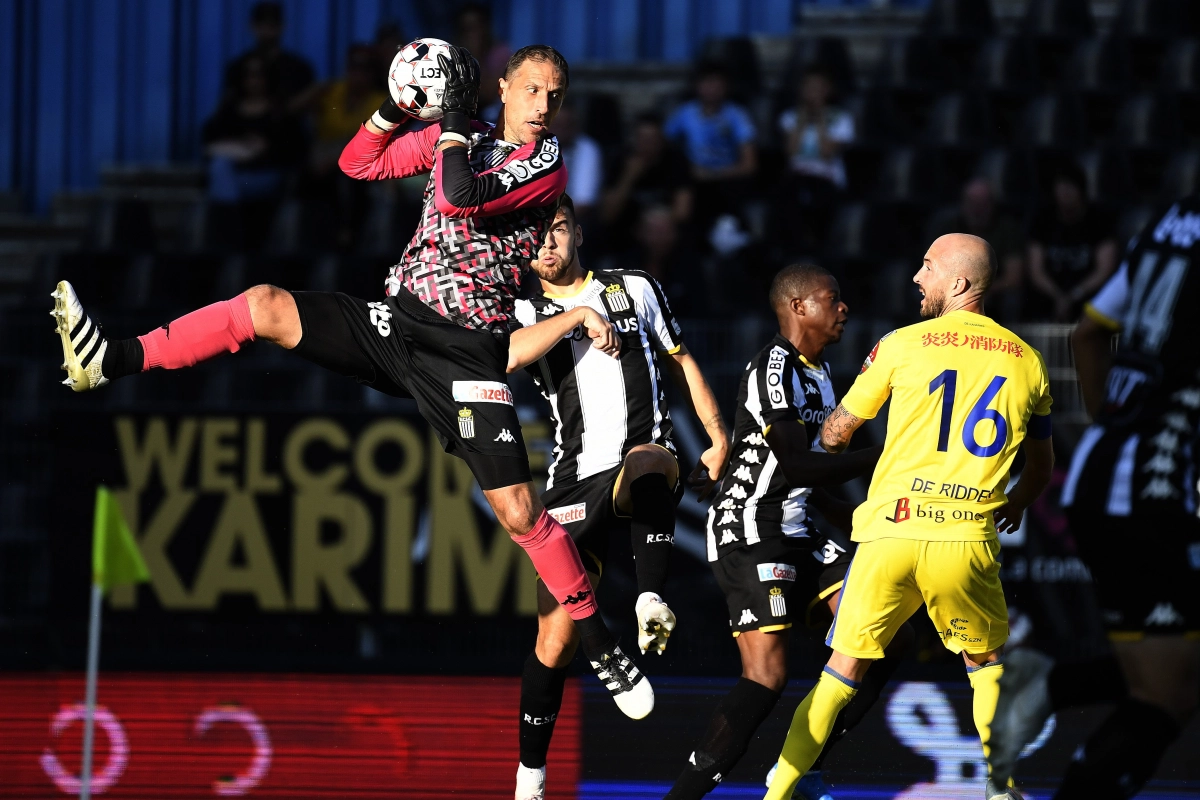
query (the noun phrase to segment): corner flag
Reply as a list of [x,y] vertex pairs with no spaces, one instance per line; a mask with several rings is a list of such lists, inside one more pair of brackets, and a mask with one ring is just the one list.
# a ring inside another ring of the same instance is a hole
[[94,517],[93,550],[93,583],[105,590],[115,586],[149,581],[150,575],[117,500],[105,486],[101,485],[97,487]]

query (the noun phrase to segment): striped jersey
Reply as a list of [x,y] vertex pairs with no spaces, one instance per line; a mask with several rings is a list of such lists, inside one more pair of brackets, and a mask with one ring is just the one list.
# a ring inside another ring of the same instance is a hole
[[615,359],[594,347],[580,326],[527,369],[550,404],[555,431],[555,450],[546,488],[577,482],[621,464],[630,449],[641,444],[656,443],[674,452],[672,429],[658,362],[659,353],[675,354],[682,347],[681,330],[657,281],[640,270],[613,270],[589,274],[581,290],[570,296],[548,295],[532,275],[524,296],[517,300],[515,311],[518,321],[525,327],[580,306],[590,306],[612,322],[622,339],[620,355]]
[[786,338],[779,334],[749,362],[740,381],[731,455],[721,489],[708,513],[707,549],[710,562],[739,547],[751,545],[768,538],[811,536],[812,530],[806,507],[812,488],[790,487],[765,439],[766,430],[773,425],[798,422],[803,423],[810,442],[817,442],[821,424],[837,405],[828,364],[811,364]]
[[1121,336],[1106,383],[1104,406],[1078,443],[1063,488],[1062,505],[1081,503],[1098,506],[1111,516],[1129,516],[1137,507],[1174,505],[1194,514],[1197,509],[1197,447],[1200,436],[1200,320],[1194,312],[1200,303],[1200,273],[1192,269],[1200,254],[1200,194],[1178,201],[1151,222],[1131,243],[1117,272],[1084,309],[1091,319]]

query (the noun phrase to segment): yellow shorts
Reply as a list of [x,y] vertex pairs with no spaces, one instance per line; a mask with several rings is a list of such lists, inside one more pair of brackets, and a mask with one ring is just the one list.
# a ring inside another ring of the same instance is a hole
[[924,603],[944,645],[953,652],[982,653],[997,649],[1007,641],[1009,631],[1007,610],[999,575],[999,541],[930,541],[894,538],[884,538],[860,543],[847,573],[838,609],[825,644],[846,656],[879,660],[898,629]]

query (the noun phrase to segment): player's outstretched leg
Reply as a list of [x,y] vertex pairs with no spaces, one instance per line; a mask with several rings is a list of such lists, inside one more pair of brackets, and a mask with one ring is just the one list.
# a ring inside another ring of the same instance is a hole
[[64,383],[79,392],[96,389],[118,378],[155,368],[174,369],[188,367],[223,354],[236,352],[246,343],[262,337],[288,348],[296,346],[301,337],[300,319],[291,293],[271,286],[257,286],[229,300],[218,302],[192,312],[146,334],[130,339],[109,339],[86,313],[71,283],[61,280],[52,296],[56,304],[53,311],[64,354],[63,369],[69,374]]
[[654,695],[649,681],[617,645],[599,613],[592,588],[575,544],[564,527],[548,514],[535,493],[532,482],[483,491],[485,496],[501,524],[525,551],[552,597],[563,606],[573,621],[585,654],[595,673],[608,690],[622,712],[634,719],[642,719],[654,709]]

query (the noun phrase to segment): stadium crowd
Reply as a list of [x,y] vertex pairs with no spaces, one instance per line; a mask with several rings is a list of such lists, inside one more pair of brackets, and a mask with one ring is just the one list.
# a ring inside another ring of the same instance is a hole
[[[1108,34],[1099,33],[1086,3],[1032,3],[1018,35],[999,36],[987,3],[931,3],[921,34],[889,41],[876,75],[857,76],[845,42],[831,37],[795,45],[776,91],[763,98],[761,72],[750,40],[714,41],[697,57],[686,96],[658,98],[654,110],[630,115],[615,96],[587,92],[569,99],[555,126],[570,173],[570,188],[599,268],[640,267],[662,280],[684,316],[718,317],[742,314],[780,265],[799,259],[815,260],[845,274],[849,301],[877,317],[903,317],[909,310],[900,288],[922,245],[943,232],[970,232],[990,240],[1004,264],[992,309],[1003,322],[1076,321],[1083,304],[1116,268],[1124,242],[1159,202],[1184,194],[1197,180],[1196,127],[1188,126],[1200,69],[1195,41],[1177,36],[1193,21],[1176,16],[1168,38],[1161,20],[1140,7],[1171,4],[1126,2]],[[335,156],[382,98],[387,63],[406,34],[395,24],[380,26],[374,41],[350,46],[341,78],[319,83],[304,59],[281,48],[282,6],[263,2],[251,12],[256,46],[227,65],[224,98],[203,129],[210,202],[207,240],[211,246],[254,251],[267,245],[281,206],[290,198],[300,206],[303,250],[353,253],[363,249],[369,204],[387,195],[395,228],[407,230],[418,209],[423,184],[369,187],[340,174]],[[493,35],[489,6],[468,2],[455,15],[455,41],[476,53],[484,74],[480,116],[488,120],[499,107],[493,86],[510,48]],[[737,274],[734,287],[720,277]],[[633,125],[612,124],[633,115]]]

